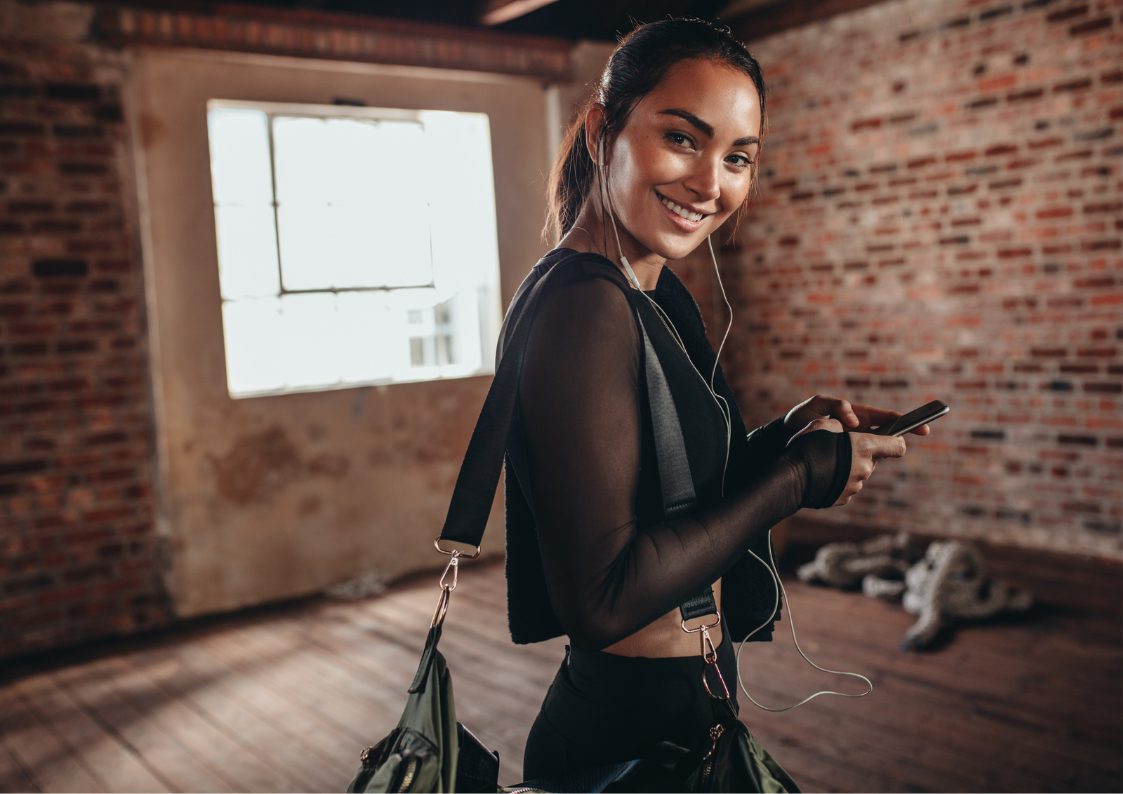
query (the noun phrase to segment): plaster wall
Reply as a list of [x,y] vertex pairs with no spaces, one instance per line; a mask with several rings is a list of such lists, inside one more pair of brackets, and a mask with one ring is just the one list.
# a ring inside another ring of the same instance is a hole
[[[134,57],[131,88],[153,362],[159,467],[158,532],[166,546],[167,584],[177,615],[183,617],[313,592],[350,577],[372,572],[387,581],[411,570],[442,564],[430,541],[438,534],[468,438],[491,379],[483,377],[232,400],[227,393],[205,106],[211,98],[329,105],[337,96],[381,107],[434,108],[488,113],[491,127],[503,306],[544,249],[539,237],[544,210],[544,182],[549,160],[545,91],[539,81],[494,75],[188,51],[139,50]],[[484,540],[485,552],[503,552],[502,509],[494,510]]]

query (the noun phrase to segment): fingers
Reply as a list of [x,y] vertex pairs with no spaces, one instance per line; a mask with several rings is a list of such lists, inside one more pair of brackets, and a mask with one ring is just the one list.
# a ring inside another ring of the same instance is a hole
[[[855,432],[850,433],[853,458],[849,481],[834,506],[846,505],[863,489],[865,481],[871,477],[876,467],[877,461],[882,458],[902,458],[907,450],[906,441],[900,437],[887,437],[869,433]],[[817,420],[808,427],[822,421],[823,429],[832,429],[825,424],[836,420]]]
[[802,436],[817,430],[829,430],[830,432],[839,433],[844,432],[844,429],[838,420],[827,417],[820,417],[811,421],[803,428],[794,434],[788,441],[787,446],[790,446],[797,439]]
[[858,429],[861,425],[861,419],[853,404],[847,400],[827,395],[817,394],[795,407],[792,411],[798,415],[818,415],[836,419],[847,429]]
[[807,427],[811,430],[824,429],[837,433],[845,432],[842,423],[837,419],[829,417],[820,417],[810,422]]
[[835,506],[845,505],[850,503],[853,498],[862,490],[864,478],[855,477],[853,471],[851,480],[843,491],[839,498],[835,503]]
[[[856,413],[861,417],[860,430],[867,430],[873,427],[881,428],[891,423],[902,416],[901,412],[885,409],[863,404],[855,404],[853,407]],[[919,435],[927,435],[930,430],[922,430],[929,426],[925,425],[910,431]]]
[[874,460],[885,458],[900,458],[907,452],[907,445],[903,437],[882,436],[870,433],[852,433],[852,443],[857,453],[862,456]]
[[837,416],[847,427],[857,429],[861,424],[861,419],[852,403],[843,399],[838,401],[837,410]]
[[859,418],[860,422],[860,427],[867,429],[873,426],[881,426],[898,418],[901,414],[892,410],[878,408],[867,404],[856,404],[852,404],[852,409]]
[[903,457],[907,450],[907,445],[903,437],[891,437],[873,436],[877,439],[871,450],[871,454],[874,459],[887,458],[898,458]]

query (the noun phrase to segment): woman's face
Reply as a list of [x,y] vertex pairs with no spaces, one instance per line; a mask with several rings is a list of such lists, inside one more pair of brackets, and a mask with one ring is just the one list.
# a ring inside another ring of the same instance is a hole
[[761,113],[758,93],[750,76],[717,60],[691,59],[671,66],[660,83],[636,104],[623,129],[607,151],[609,193],[626,255],[635,260],[653,254],[664,259],[680,259],[695,249],[745,201],[752,183],[752,165],[760,149]]

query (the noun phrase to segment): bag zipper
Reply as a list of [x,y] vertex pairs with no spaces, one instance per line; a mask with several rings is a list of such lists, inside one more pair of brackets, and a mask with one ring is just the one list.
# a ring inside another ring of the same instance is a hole
[[712,773],[714,757],[717,747],[717,743],[719,739],[724,732],[724,724],[718,723],[711,727],[709,732],[712,744],[704,759],[704,763],[702,771],[700,783],[707,783]]
[[420,763],[420,757],[411,755],[405,757],[403,764],[405,771],[401,780],[395,791],[400,792],[408,792]]

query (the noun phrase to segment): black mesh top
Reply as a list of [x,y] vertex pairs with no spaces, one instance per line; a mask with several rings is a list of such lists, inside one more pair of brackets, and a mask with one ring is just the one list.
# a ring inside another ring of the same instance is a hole
[[[791,435],[779,418],[746,436],[742,419],[720,366],[713,385],[730,406],[729,453],[726,461],[726,419],[706,386],[715,359],[695,300],[669,268],[663,267],[656,289],[645,293],[662,307],[681,336],[688,355],[683,352],[648,301],[609,260],[595,253],[570,259],[538,307],[528,339],[505,471],[509,626],[515,643],[537,642],[566,633],[576,647],[601,649],[633,633],[722,578],[724,621],[735,642],[769,618],[776,595],[770,575],[746,548],[768,561],[767,529],[804,506],[826,506],[838,498],[842,435],[823,431],[807,434],[785,449]],[[665,371],[681,424],[698,502],[687,514],[664,520],[643,369],[643,350],[633,308],[640,314]],[[541,276],[570,250],[554,249],[535,266],[523,287]],[[521,287],[503,323],[501,350],[526,290]],[[750,639],[771,639],[771,622]],[[845,444],[845,473],[850,473],[850,448]]]

